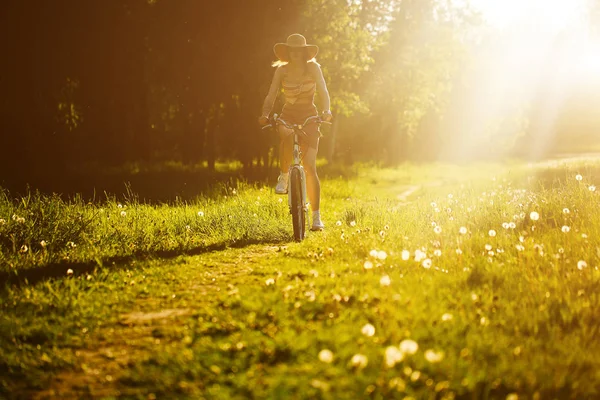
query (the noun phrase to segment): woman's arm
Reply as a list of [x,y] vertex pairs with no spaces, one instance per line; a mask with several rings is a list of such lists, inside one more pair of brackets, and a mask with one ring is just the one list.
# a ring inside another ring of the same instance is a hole
[[323,109],[323,113],[330,114],[330,98],[326,83],[324,79],[322,71],[320,67],[317,63],[311,62],[309,64],[309,69],[312,75],[315,80],[317,88]]
[[268,117],[270,114],[275,101],[277,96],[277,94],[281,84],[282,74],[282,67],[278,67],[275,72],[269,91],[267,95],[263,104],[261,117]]

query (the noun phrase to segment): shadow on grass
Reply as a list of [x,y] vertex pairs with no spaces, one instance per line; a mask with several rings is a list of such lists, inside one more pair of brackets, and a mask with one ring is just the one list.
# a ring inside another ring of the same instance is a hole
[[[46,195],[59,194],[64,200],[78,196],[87,201],[97,202],[105,200],[107,196],[122,200],[133,194],[143,203],[152,204],[179,201],[191,201],[199,196],[208,194],[221,184],[225,183],[235,187],[238,182],[245,182],[252,185],[274,186],[279,172],[279,168],[258,166],[246,169],[234,164],[224,164],[212,171],[203,165],[189,166],[180,164],[153,164],[149,165],[127,165],[117,168],[90,168],[72,169],[68,171],[42,170],[24,176],[5,174],[0,177],[0,186],[9,191],[13,197],[22,197],[34,190]],[[356,176],[356,169],[339,164],[324,164],[319,166],[319,175],[323,178],[350,178]]]
[[25,269],[17,270],[14,272],[0,271],[0,290],[8,285],[13,287],[28,284],[32,285],[45,280],[56,278],[63,278],[67,276],[67,270],[73,270],[73,276],[78,276],[94,272],[94,271],[105,268],[113,270],[117,270],[125,268],[133,261],[157,260],[167,260],[176,258],[180,256],[192,256],[224,250],[228,248],[242,248],[253,245],[276,245],[289,242],[294,239],[290,236],[289,240],[268,240],[246,239],[196,247],[185,250],[161,250],[150,252],[138,252],[131,255],[108,257],[101,260],[101,266],[96,260],[92,260],[84,262],[71,262],[67,261],[51,263],[44,265]]

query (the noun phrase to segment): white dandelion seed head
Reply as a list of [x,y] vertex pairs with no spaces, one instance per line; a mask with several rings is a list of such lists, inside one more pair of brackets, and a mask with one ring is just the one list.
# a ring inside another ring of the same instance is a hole
[[269,286],[275,284],[275,280],[272,278],[270,278],[265,281],[266,286]]
[[429,349],[425,351],[424,356],[427,361],[431,363],[437,363],[442,361],[444,357],[444,353],[440,351],[438,352],[435,351],[431,349]]
[[430,269],[432,265],[432,263],[431,259],[427,259],[429,258],[422,260],[422,264],[423,268],[428,269]]
[[578,174],[575,176],[575,179],[578,181],[582,181],[583,179],[582,175]]
[[570,227],[565,225],[564,227],[563,225],[561,229],[563,233],[568,233],[570,231]]
[[459,229],[459,233],[463,235],[467,234],[467,232],[468,232],[466,227],[462,226],[464,227],[460,227]]
[[406,261],[407,260],[410,258],[410,251],[406,250],[403,250],[401,254],[401,256],[402,260]]
[[564,208],[563,211],[564,214],[569,214],[570,212],[571,211],[567,208]]
[[488,235],[491,237],[495,237],[496,235],[496,231],[492,229],[493,230],[489,230]]
[[437,250],[434,250],[434,256],[439,257],[441,257],[442,253],[443,252],[439,249],[435,249]]
[[512,220],[509,224],[509,228],[511,229],[515,229],[516,227],[516,226],[515,222],[512,222]]
[[6,224],[6,220],[2,218],[0,218],[0,225],[4,225]]
[[456,249],[456,254],[458,255],[462,255],[463,253],[463,251],[459,248]]
[[540,216],[539,213],[534,211],[530,213],[530,219],[534,221],[540,220],[539,219]]
[[443,322],[444,321],[448,321],[452,320],[453,317],[452,314],[448,313],[444,313],[446,314],[443,314],[441,318]]
[[342,224],[342,222],[338,220],[336,223],[336,226],[341,226]]
[[44,240],[43,239],[40,243],[40,245],[44,248],[47,246],[47,242]]
[[383,288],[384,287],[390,286],[391,282],[391,278],[387,275],[385,275],[380,278],[380,284]]
[[417,352],[419,347],[416,341],[409,339],[404,339],[399,345],[399,349],[403,354],[407,354],[411,355],[416,353]]
[[25,245],[22,245],[19,251],[21,252],[19,253],[26,253],[28,250],[28,246],[24,244]]
[[127,213],[126,215],[126,211],[121,211],[120,215],[122,216],[120,217],[126,217]]
[[486,244],[485,246],[485,250],[488,251],[492,250],[492,246],[490,244]]
[[372,249],[369,253],[370,256],[374,258],[376,258],[378,253],[379,252],[375,249]]
[[509,223],[505,222],[503,224],[502,222],[502,227],[505,229],[509,229]]
[[74,272],[72,268],[71,270],[70,267],[66,272],[67,275],[69,276],[73,275]]
[[430,204],[432,208],[436,208],[437,206],[438,205],[434,202],[433,202]]
[[200,217],[203,217],[205,215],[203,211],[198,211],[197,215]]
[[426,259],[426,253],[425,253],[419,249],[417,249],[416,251],[415,249],[415,253],[414,260],[417,262],[421,262],[425,257]]
[[577,264],[577,268],[580,270],[582,270],[588,266],[586,261],[582,260],[579,260]]
[[368,261],[365,261],[363,266],[365,270],[369,270],[373,268],[374,265],[373,264],[370,260],[366,260]]
[[120,203],[119,202],[117,206],[119,209],[123,208],[123,205]]
[[583,239],[587,239],[588,237],[588,235],[584,233],[582,233],[581,236]]
[[349,225],[353,227],[356,226],[356,221],[352,221],[349,223],[351,224]]
[[384,251],[382,250],[378,250],[377,253],[376,258],[383,261],[383,260],[387,259],[387,253]]
[[443,229],[439,226],[435,226],[434,231],[434,233],[439,234],[441,234],[442,230]]
[[366,336],[369,337],[370,337],[374,336],[375,332],[375,328],[372,324],[368,323],[361,328],[361,333]]
[[395,346],[388,346],[385,350],[385,354],[384,356],[386,367],[391,368],[393,368],[397,363],[401,362],[404,358],[404,353],[399,349]]
[[591,184],[588,188],[589,191],[594,192],[595,192],[596,188],[596,186],[592,185]]
[[324,349],[319,352],[318,357],[321,362],[327,363],[331,363],[333,360],[333,354],[330,350],[326,349]]
[[368,364],[368,359],[366,355],[360,354],[356,354],[351,358],[350,362],[350,366],[360,369],[365,368]]

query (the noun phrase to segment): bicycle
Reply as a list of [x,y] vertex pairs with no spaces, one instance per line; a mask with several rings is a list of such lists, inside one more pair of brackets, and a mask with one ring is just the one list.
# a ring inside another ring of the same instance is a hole
[[308,123],[330,123],[323,120],[318,116],[312,116],[306,119],[303,124],[291,124],[274,114],[273,121],[261,129],[276,128],[279,123],[294,132],[293,157],[292,162],[289,168],[288,191],[288,204],[292,218],[294,240],[301,241],[305,238],[306,230],[306,225],[309,224],[308,217],[308,212],[309,202],[307,201],[306,182],[306,176],[302,162],[302,156],[298,139],[300,134],[307,136],[303,129]]

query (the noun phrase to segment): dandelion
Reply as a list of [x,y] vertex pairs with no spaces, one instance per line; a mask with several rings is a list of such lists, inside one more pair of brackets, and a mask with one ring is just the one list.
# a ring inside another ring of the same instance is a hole
[[575,178],[577,181],[582,181],[583,179],[582,175],[578,174],[577,174]]
[[385,229],[386,231],[390,229],[389,225],[385,225],[384,227],[384,231]]
[[376,258],[378,253],[379,252],[375,249],[374,249],[370,251],[369,255],[374,258]]
[[353,227],[356,226],[356,221],[352,221],[349,223],[351,224],[349,225]]
[[75,248],[76,246],[76,244],[75,243],[71,241],[72,242],[68,242],[67,245],[67,247]]
[[375,332],[375,328],[372,324],[368,323],[362,327],[361,332],[364,335],[368,337],[370,337],[374,336]]
[[197,215],[200,217],[203,217],[205,215],[203,211],[198,211]]
[[441,234],[442,230],[443,229],[439,226],[435,226],[434,231],[437,234]]
[[564,227],[563,225],[561,229],[563,233],[568,233],[570,231],[570,227],[565,225]]
[[74,275],[72,274],[74,273],[73,269],[68,269],[66,273],[68,276]]
[[467,232],[468,232],[466,227],[462,226],[464,227],[460,227],[459,232],[459,233],[463,235],[467,234]]
[[330,350],[326,349],[324,349],[319,352],[318,357],[321,362],[327,363],[331,363],[333,360],[333,354]]
[[283,201],[282,197],[281,199],[280,197],[278,200],[279,203],[282,203]]
[[417,352],[419,347],[417,343],[413,340],[409,339],[404,339],[399,345],[399,349],[403,354],[407,354],[411,355],[416,353]]
[[443,322],[444,321],[448,321],[452,320],[453,317],[452,314],[448,313],[444,313],[446,314],[443,314],[441,318]]
[[511,229],[515,229],[516,228],[516,224],[515,223],[511,221],[509,224],[509,228]]
[[577,262],[577,268],[580,270],[582,270],[588,266],[586,262],[587,261],[581,260]]
[[458,255],[462,255],[463,253],[463,251],[459,248],[456,249],[456,254]]
[[432,208],[436,208],[437,206],[438,205],[434,202],[433,202],[430,204]]
[[492,246],[490,244],[486,244],[485,246],[485,250],[487,251],[491,251],[492,250]]
[[119,209],[123,208],[122,204],[120,203],[119,202],[117,206]]
[[496,231],[492,229],[491,231],[490,229],[488,233],[490,237],[495,237],[496,235]]
[[443,252],[439,249],[436,249],[434,252],[434,256],[439,257],[441,257],[442,253]]
[[415,252],[415,256],[414,258],[415,262],[420,262],[424,259],[426,258],[426,253],[425,253],[419,249],[418,248]]
[[0,225],[4,225],[6,224],[6,220],[1,218],[0,219]]
[[395,346],[388,346],[385,350],[385,355],[384,357],[386,366],[389,368],[393,368],[397,363],[402,361],[404,358],[404,353],[401,351]]
[[122,216],[120,217],[126,217],[126,212],[125,211],[121,211],[120,215]]
[[355,368],[361,369],[366,367],[368,363],[368,359],[366,355],[360,354],[356,354],[351,358],[350,365]]
[[407,250],[403,250],[401,254],[401,256],[402,260],[406,261],[407,260],[410,258],[410,252]]
[[365,270],[369,270],[373,268],[373,263],[371,261],[367,260],[368,261],[365,261],[363,266]]
[[596,188],[594,185],[590,185],[588,188],[589,191],[594,192],[595,192]]
[[503,224],[502,222],[502,227],[505,229],[509,229],[509,223],[505,222]]
[[28,250],[28,246],[26,245],[22,245],[19,251],[21,252],[19,253],[26,253]]
[[379,233],[380,236],[383,237],[385,236],[385,231],[381,230]]
[[389,276],[387,275],[385,275],[380,278],[380,285],[384,287],[390,286],[391,282],[391,280]]
[[431,363],[437,363],[441,361],[444,357],[444,353],[440,351],[441,352],[437,352],[431,349],[429,349],[425,351],[424,355],[426,360]]
[[336,223],[337,226],[341,226],[342,224],[342,222],[338,220]]
[[581,236],[583,239],[587,239],[588,237],[588,235],[584,233],[582,233]]
[[539,216],[540,217],[538,212],[533,211],[533,212],[530,213],[530,219],[534,221],[535,221],[539,220]]
[[187,231],[191,231],[191,229],[190,225],[186,225],[185,228]]
[[564,214],[569,214],[570,212],[571,211],[567,208],[564,208],[563,211]]
[[381,250],[377,252],[376,258],[383,261],[384,260],[387,258],[387,253],[385,251]]
[[43,239],[40,243],[40,245],[44,248],[47,246],[47,242],[44,240]]
[[432,265],[432,261],[429,259],[424,259],[422,263],[423,268],[428,269],[430,269]]
[[266,286],[269,286],[275,284],[275,280],[272,278],[270,278],[265,281]]

